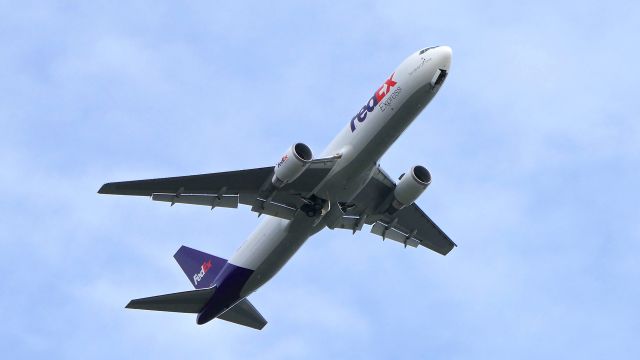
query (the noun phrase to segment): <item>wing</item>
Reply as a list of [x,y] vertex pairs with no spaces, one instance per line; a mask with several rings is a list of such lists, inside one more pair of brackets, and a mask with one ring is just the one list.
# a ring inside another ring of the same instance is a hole
[[141,180],[105,183],[97,193],[104,194],[130,195],[143,196],[150,196],[157,193],[190,194],[217,194],[221,190],[231,193],[236,193],[252,191],[256,192],[265,180],[273,171],[273,167],[259,168],[235,171],[214,173],[186,176],[161,178]]
[[384,238],[388,238],[414,247],[421,245],[443,255],[448,254],[456,245],[415,203],[402,209],[393,216],[386,216],[382,219],[378,220],[372,227],[371,232]]
[[351,203],[349,209],[330,227],[350,229],[355,232],[362,229],[364,224],[372,225],[371,233],[378,235],[385,239],[390,239],[412,247],[423,246],[443,255],[448,254],[456,245],[415,203],[404,208],[391,215],[383,212],[391,194],[395,188],[395,183],[383,170],[378,167],[367,184]]
[[267,167],[234,171],[185,176],[129,181],[106,183],[99,189],[98,194],[108,194],[142,196],[151,196],[152,200],[167,202],[172,204],[179,203],[208,206],[212,208],[217,207],[237,208],[239,203],[251,206],[253,211],[287,219],[292,219],[296,212],[305,202],[303,198],[309,196],[313,190],[326,176],[330,171],[338,158],[330,158],[313,160],[307,169],[294,181],[285,185],[268,196],[263,192],[268,186],[274,173],[274,167]]

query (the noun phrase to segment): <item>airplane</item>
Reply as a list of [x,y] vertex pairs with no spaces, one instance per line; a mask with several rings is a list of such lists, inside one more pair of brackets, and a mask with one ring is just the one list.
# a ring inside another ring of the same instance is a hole
[[247,298],[276,274],[311,236],[324,229],[347,229],[355,233],[370,225],[370,232],[382,238],[398,242],[406,247],[425,247],[445,256],[457,245],[414,203],[431,183],[431,174],[425,167],[418,165],[412,167],[395,182],[379,165],[379,159],[429,103],[440,89],[450,70],[452,51],[448,46],[434,46],[419,50],[405,59],[364,104],[318,158],[314,158],[311,149],[302,142],[293,144],[274,166],[208,174],[105,183],[99,190],[99,194],[150,196],[152,200],[173,204],[189,204],[211,207],[237,208],[239,204],[250,206],[252,211],[265,216],[254,231],[229,260],[208,254],[182,245],[173,256],[196,289],[188,291],[131,300],[125,308],[197,314],[196,321],[199,326],[217,318],[259,330],[268,323]]

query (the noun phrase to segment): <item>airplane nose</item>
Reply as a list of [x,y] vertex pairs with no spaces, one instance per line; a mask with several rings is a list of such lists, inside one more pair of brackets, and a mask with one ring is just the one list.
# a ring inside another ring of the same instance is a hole
[[436,57],[435,62],[438,68],[444,70],[449,70],[451,62],[452,54],[452,49],[448,46],[440,46],[433,50],[435,51],[434,57]]
[[437,92],[440,88],[445,80],[448,74],[450,67],[451,62],[452,52],[451,48],[447,46],[439,46],[433,50],[432,59],[433,57],[434,74],[430,81],[432,87],[432,91]]

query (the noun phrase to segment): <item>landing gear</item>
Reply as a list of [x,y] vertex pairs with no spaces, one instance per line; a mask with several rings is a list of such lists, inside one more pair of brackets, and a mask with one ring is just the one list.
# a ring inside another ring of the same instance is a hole
[[348,203],[342,202],[338,202],[338,205],[343,213],[347,213],[351,208],[355,207],[355,204]]
[[301,206],[301,210],[309,217],[315,217],[319,215],[324,207],[327,201],[316,196],[312,194],[311,198],[305,199],[305,204]]

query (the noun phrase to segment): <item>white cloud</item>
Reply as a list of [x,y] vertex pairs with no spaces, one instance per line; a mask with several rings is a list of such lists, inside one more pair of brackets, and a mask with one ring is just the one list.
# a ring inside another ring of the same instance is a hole
[[[266,5],[200,4],[175,7],[163,4],[23,5],[2,11],[2,73],[0,171],[3,263],[2,344],[15,357],[164,357],[202,356],[204,350],[220,358],[395,357],[555,357],[570,354],[585,357],[633,356],[637,291],[630,285],[637,276],[637,164],[639,129],[633,89],[638,78],[630,36],[638,32],[633,4],[523,4],[454,2],[429,4],[400,1],[314,7],[284,2]],[[419,203],[461,246],[445,257],[377,240],[370,235],[329,230],[311,239],[274,280],[251,297],[270,322],[262,333],[218,321],[199,328],[191,316],[122,310],[130,298],[188,289],[189,284],[170,256],[183,243],[228,258],[257,221],[247,210],[213,212],[188,206],[164,207],[147,199],[99,196],[95,193],[101,182],[260,166],[272,163],[291,142],[303,140],[319,152],[384,76],[409,52],[434,42],[454,47],[454,67],[443,91],[383,159],[383,165],[396,176],[414,163],[428,164],[435,181]]]

